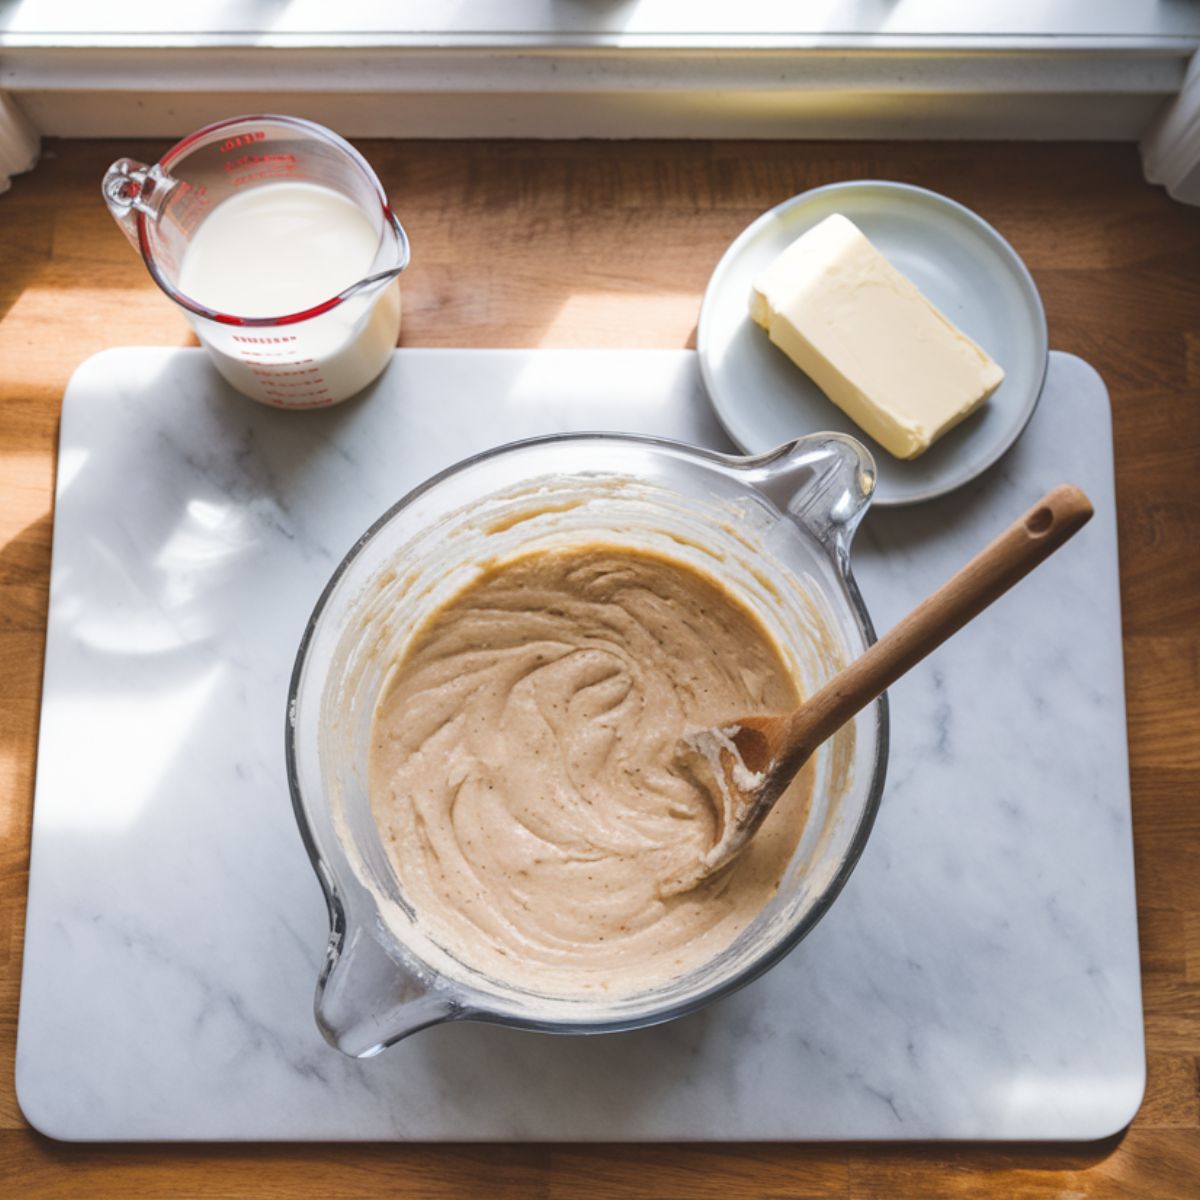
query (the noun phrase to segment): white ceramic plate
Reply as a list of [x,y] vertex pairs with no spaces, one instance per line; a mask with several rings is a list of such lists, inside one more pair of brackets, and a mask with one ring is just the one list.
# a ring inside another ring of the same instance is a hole
[[[747,453],[761,453],[807,433],[832,429],[856,436],[872,450],[878,466],[876,505],[904,505],[929,499],[957,488],[988,468],[1013,444],[1029,420],[1040,395],[1048,363],[1048,336],[1043,306],[1033,279],[1012,247],[985,220],[945,196],[909,185],[879,181],[855,181],[822,187],[794,197],[761,216],[734,241],[717,266],[705,293],[697,333],[697,350],[704,381],[718,417],[732,440]],[[753,278],[799,235],[836,211],[852,219],[875,246],[963,331],[985,349],[1006,370],[1005,380],[984,406],[914,461],[897,460],[860,430],[750,320],[748,306]]]

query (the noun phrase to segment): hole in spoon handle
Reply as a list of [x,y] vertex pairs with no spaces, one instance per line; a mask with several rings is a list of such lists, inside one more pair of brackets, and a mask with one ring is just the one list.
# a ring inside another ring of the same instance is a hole
[[1035,537],[1042,536],[1050,530],[1054,522],[1054,515],[1050,508],[1043,506],[1036,509],[1025,521],[1025,527],[1028,532]]
[[1022,523],[1025,531],[1033,540],[1042,539],[1053,533],[1056,543],[1065,540],[1085,524],[1094,511],[1086,495],[1077,486],[1064,484],[1047,493],[1025,516]]

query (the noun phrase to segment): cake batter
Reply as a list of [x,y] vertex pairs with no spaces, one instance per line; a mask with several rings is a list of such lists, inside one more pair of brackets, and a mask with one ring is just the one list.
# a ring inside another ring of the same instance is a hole
[[801,699],[777,647],[756,616],[719,584],[681,561],[625,547],[592,545],[522,556],[492,567],[435,612],[417,632],[378,703],[372,739],[370,790],[374,814],[407,901],[435,940],[463,962],[509,984],[556,996],[633,994],[701,965],[729,944],[773,896],[802,831],[812,778],[803,772],[745,852],[728,870],[681,894],[667,894],[671,881],[687,873],[716,840],[717,815],[707,790],[680,765],[678,746],[684,733],[746,714],[790,711]]

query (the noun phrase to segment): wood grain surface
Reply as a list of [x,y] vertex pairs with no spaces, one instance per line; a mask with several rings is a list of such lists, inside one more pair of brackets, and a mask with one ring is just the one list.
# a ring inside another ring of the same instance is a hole
[[572,1197],[879,1197],[1146,1197],[1194,1200],[1200,1187],[1200,482],[1200,210],[1183,208],[1143,182],[1133,147],[1092,145],[792,143],[362,143],[413,237],[414,261],[405,283],[405,346],[690,346],[702,290],[724,246],[760,211],[810,186],[857,177],[897,178],[948,193],[991,220],[1025,258],[1045,298],[1053,347],[1078,353],[1101,370],[1114,404],[1125,659],[1149,1074],[1145,1104],[1125,1135],[1087,1146],[478,1146],[90,1146],[55,1144],[23,1122],[12,1081],[50,548],[57,421],[66,380],[85,358],[110,345],[191,345],[190,333],[108,218],[98,192],[103,168],[122,153],[153,162],[166,143],[48,142],[42,163],[0,199],[0,977],[0,1194],[23,1197]]

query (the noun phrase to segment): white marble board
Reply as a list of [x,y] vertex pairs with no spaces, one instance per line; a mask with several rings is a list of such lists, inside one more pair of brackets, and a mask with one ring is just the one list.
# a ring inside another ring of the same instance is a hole
[[271,412],[229,392],[198,351],[130,348],[98,354],[77,371],[64,401],[17,1065],[18,1096],[27,1119],[51,1137],[85,1140],[409,1139],[414,1140],[1094,1139],[1122,1128],[1141,1101],[1144,1065],[1125,729],[1110,414],[1102,380],[1081,360],[1055,353],[1042,403],[1026,435],[992,471],[957,493],[925,506],[870,514],[856,542],[856,571],[877,625],[884,629],[1050,485],[1072,479],[1091,492],[1098,515],[1068,548],[892,690],[892,755],[881,816],[857,871],[830,914],[785,962],[736,996],[672,1025],[609,1037],[557,1038],[471,1024],[429,1029],[371,1061],[350,1061],[322,1042],[310,1010],[327,931],[323,900],[295,828],[283,770],[284,698],[295,647],[318,592],[345,550],[377,515],[422,478],[469,453],[521,436],[575,429],[641,430],[723,447],[689,351],[404,351],[363,398],[320,414]]

